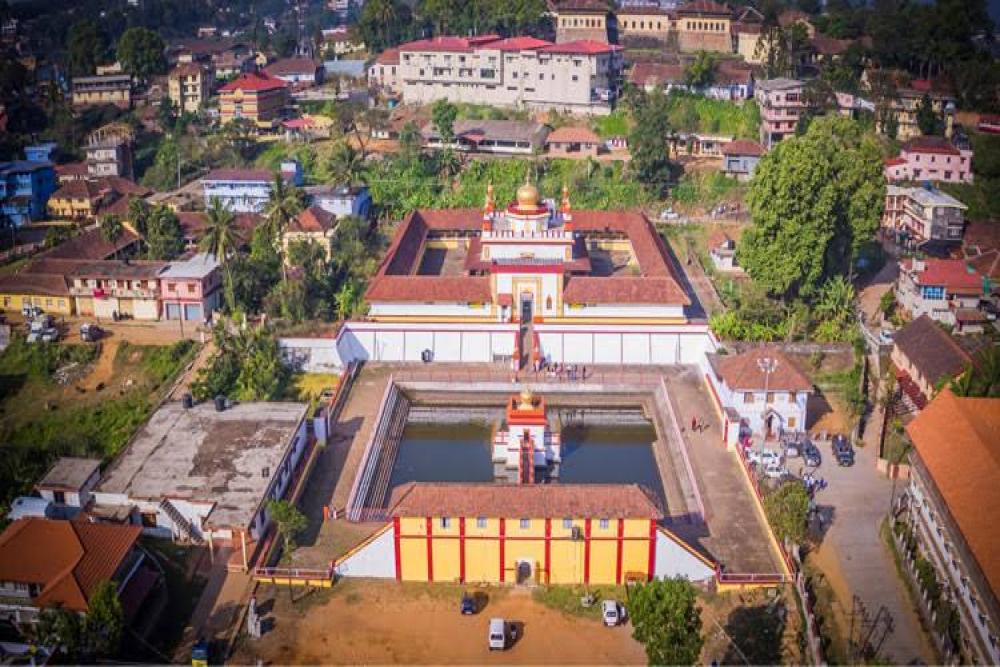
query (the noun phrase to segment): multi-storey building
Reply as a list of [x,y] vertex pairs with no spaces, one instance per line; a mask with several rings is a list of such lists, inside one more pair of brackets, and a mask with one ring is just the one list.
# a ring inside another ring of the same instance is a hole
[[682,52],[709,51],[724,53],[732,53],[732,11],[728,6],[716,3],[711,0],[695,0],[677,8],[677,23],[678,47]]
[[617,22],[619,39],[624,43],[631,39],[652,39],[662,42],[667,42],[675,29],[676,16],[658,6],[634,6],[620,8],[617,12]]
[[610,11],[608,3],[603,0],[568,0],[559,4],[554,13],[554,20],[556,31],[556,43],[572,42],[580,40],[590,40],[606,42],[614,42],[616,27],[614,14]]
[[175,107],[182,112],[197,113],[200,109],[202,104],[208,100],[210,96],[215,77],[215,73],[211,67],[197,62],[181,63],[170,72],[168,79],[168,96]]
[[370,85],[381,87],[394,93],[400,92],[400,83],[399,74],[400,56],[398,48],[389,48],[379,54],[368,70],[368,80]]
[[131,106],[131,93],[132,83],[131,76],[124,74],[100,76],[76,77],[72,79],[72,105],[76,107],[94,105],[112,104],[128,110]]
[[14,225],[20,225],[35,219],[44,217],[48,200],[57,187],[55,171],[52,163],[47,161],[20,160],[22,161],[0,162],[0,213]]
[[1000,399],[959,397],[946,388],[905,428],[914,446],[910,458],[910,481],[900,505],[902,521],[907,527],[898,543],[904,552],[904,565],[918,586],[930,588],[920,597],[918,604],[947,663],[997,664],[1000,660],[1000,542],[997,538],[994,509],[1000,501],[1000,416]]
[[890,182],[907,181],[939,181],[955,183],[962,182],[972,182],[973,176],[971,167],[973,152],[967,140],[953,141],[945,137],[933,136],[922,136],[910,140],[902,145],[899,156],[885,160],[885,175]]
[[531,37],[500,38],[494,35],[467,38],[447,36],[410,42],[400,47],[400,71],[403,99],[405,103],[426,104],[441,99],[459,102],[601,114],[609,113],[618,90],[622,59],[620,47],[597,41],[579,41],[555,44]]
[[921,187],[903,187],[892,185],[887,185],[885,206],[882,221],[883,228],[893,232],[899,242],[912,246],[917,246],[930,241],[938,241],[957,244],[961,241],[964,224],[964,212],[968,207],[953,197],[928,185]]
[[182,320],[200,322],[208,319],[221,305],[221,274],[218,262],[212,254],[200,253],[187,260],[173,262],[159,275],[163,317],[169,320]]
[[76,312],[82,316],[93,316],[111,319],[118,316],[146,320],[158,320],[160,316],[160,293],[159,276],[168,265],[164,262],[148,261],[123,261],[106,260],[83,263],[72,270],[68,277],[71,281],[70,293],[75,299]]
[[763,15],[752,7],[748,6],[740,10],[732,24],[733,51],[744,59],[747,64],[761,64],[763,55],[758,50],[758,45],[763,29]]
[[288,85],[285,81],[261,72],[252,72],[243,74],[233,81],[220,88],[220,120],[224,124],[234,120],[244,118],[253,122],[258,129],[271,130],[278,126],[284,109],[288,100]]
[[926,314],[934,320],[953,327],[959,332],[980,329],[985,318],[979,310],[980,301],[989,295],[988,282],[963,259],[919,259],[913,258],[900,262],[900,273],[896,288],[896,297],[902,309],[914,318]]
[[[922,135],[917,118],[919,107],[925,95],[930,101],[932,110],[941,118],[947,113],[953,112],[955,107],[955,99],[953,95],[931,89],[929,84],[925,81],[913,81],[914,88],[902,88],[898,90],[897,97],[891,100],[890,109],[894,116],[898,125],[896,134],[896,138],[904,141],[918,137]],[[879,130],[884,132],[885,128],[879,123]]]
[[[229,210],[238,213],[257,213],[262,210],[270,197],[275,174],[269,170],[251,169],[216,169],[202,178],[205,206],[210,207],[214,198]],[[302,184],[302,173],[300,165],[292,160],[281,164],[281,176],[287,181],[297,186]]]
[[785,77],[757,82],[754,94],[761,112],[760,143],[769,148],[783,139],[794,134],[804,105],[802,98],[803,82]]
[[133,163],[133,151],[134,133],[130,126],[123,123],[111,123],[100,128],[92,133],[87,139],[86,152],[87,175],[92,178],[115,177],[132,178],[134,170]]

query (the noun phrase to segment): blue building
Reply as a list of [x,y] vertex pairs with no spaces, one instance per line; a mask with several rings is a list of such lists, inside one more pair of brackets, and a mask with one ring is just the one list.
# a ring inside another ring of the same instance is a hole
[[[235,213],[260,213],[270,197],[275,175],[269,170],[239,169],[215,169],[202,178],[203,189],[206,207],[210,206],[213,199],[218,199],[224,207]],[[281,164],[281,177],[291,185],[299,186],[303,185],[303,173],[300,165],[294,161],[286,161]]]
[[[36,219],[44,218],[49,197],[57,188],[57,179],[53,164],[46,159],[54,147],[45,144],[26,148],[25,152],[29,159],[20,161],[0,162],[0,209],[6,222],[19,226]],[[47,156],[42,160],[31,159],[31,157]]]
[[307,193],[310,197],[313,204],[330,213],[334,214],[339,218],[350,216],[355,216],[367,220],[371,214],[372,199],[367,186],[321,186],[307,189]]

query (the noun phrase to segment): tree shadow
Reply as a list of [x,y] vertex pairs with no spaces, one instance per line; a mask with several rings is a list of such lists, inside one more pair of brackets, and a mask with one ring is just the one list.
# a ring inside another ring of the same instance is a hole
[[724,629],[731,641],[722,660],[722,664],[779,664],[782,660],[782,644],[786,621],[787,610],[783,602],[777,601],[773,603],[750,607],[741,607],[732,611],[728,617]]

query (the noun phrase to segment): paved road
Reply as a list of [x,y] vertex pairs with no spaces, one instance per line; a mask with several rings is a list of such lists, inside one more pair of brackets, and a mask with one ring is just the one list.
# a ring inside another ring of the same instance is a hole
[[[897,571],[888,548],[881,539],[879,529],[889,505],[893,484],[875,469],[875,448],[870,445],[857,451],[857,463],[851,468],[841,468],[835,464],[828,444],[820,444],[824,462],[817,474],[829,481],[829,487],[817,496],[818,503],[832,521],[814,561],[822,568],[840,603],[841,621],[845,637],[848,633],[853,594],[860,597],[873,617],[883,605],[892,618],[894,630],[885,637],[881,653],[893,663],[902,664],[914,661],[932,664],[937,661]],[[905,482],[899,482],[896,489],[898,493]]]

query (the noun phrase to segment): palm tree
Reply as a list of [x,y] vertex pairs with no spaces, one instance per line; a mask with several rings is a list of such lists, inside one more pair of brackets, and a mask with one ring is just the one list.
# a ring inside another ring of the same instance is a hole
[[329,168],[333,178],[338,184],[351,185],[358,183],[364,183],[367,172],[364,153],[356,149],[346,140],[337,143],[331,156]]
[[816,314],[824,319],[840,322],[847,322],[854,310],[853,303],[855,294],[854,289],[850,282],[842,276],[838,276],[827,281],[822,288],[815,309]]
[[[103,239],[114,246],[124,233],[124,227],[121,221],[116,215],[106,214],[101,216],[99,223],[100,232]],[[114,249],[114,255],[116,259],[118,250],[116,246]]]
[[149,204],[144,200],[140,198],[134,198],[129,201],[127,212],[127,218],[131,223],[136,232],[141,236],[145,236],[147,232],[147,227],[150,211]]
[[[282,235],[289,224],[303,210],[303,198],[300,190],[293,185],[287,185],[280,174],[276,174],[267,203],[263,211],[269,234],[274,242],[280,247]],[[282,265],[283,277],[285,277],[285,264],[283,260]]]
[[207,210],[208,222],[205,235],[201,240],[200,245],[201,250],[213,255],[223,268],[226,280],[226,296],[230,313],[235,309],[235,300],[230,265],[230,257],[235,252],[237,240],[234,214],[217,198],[213,197]]

